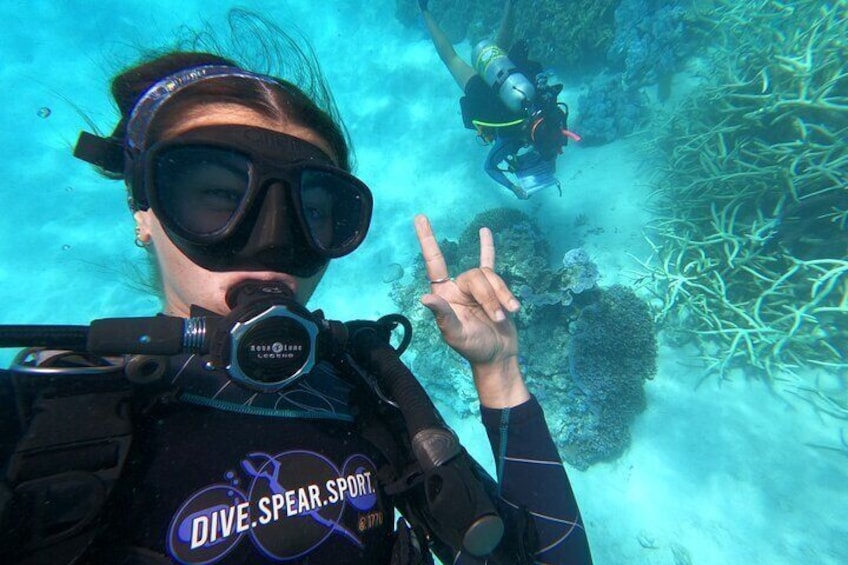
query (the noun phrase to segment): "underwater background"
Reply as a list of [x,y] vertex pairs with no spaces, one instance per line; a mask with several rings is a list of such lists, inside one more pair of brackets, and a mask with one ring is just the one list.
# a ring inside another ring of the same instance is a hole
[[[544,407],[579,501],[596,564],[848,563],[848,121],[848,1],[623,0],[577,1],[516,0],[517,36],[528,39],[531,52],[565,87],[559,98],[570,106],[570,126],[584,141],[569,144],[557,163],[562,194],[551,188],[520,202],[481,171],[487,149],[461,124],[458,89],[434,51],[412,0],[254,1],[6,1],[0,2],[2,77],[0,96],[0,207],[5,217],[0,238],[0,324],[85,324],[96,318],[149,315],[158,311],[158,299],[142,288],[146,254],[137,248],[122,186],[100,177],[70,154],[79,130],[109,130],[116,116],[108,97],[108,79],[152,48],[165,48],[203,28],[224,39],[233,25],[242,40],[228,52],[238,59],[263,59],[249,39],[257,32],[235,7],[246,9],[290,31],[293,25],[312,43],[354,142],[358,175],[374,190],[375,207],[371,233],[357,253],[333,263],[309,306],[336,320],[379,317],[399,310],[412,319],[417,332],[406,359],[474,455],[491,469],[491,456],[478,416],[468,369],[437,340],[429,316],[416,300],[425,289],[411,217],[421,211],[430,217],[454,273],[474,262],[476,225],[495,227],[498,266],[524,305],[519,315],[524,371]],[[472,44],[497,26],[501,2],[430,0],[430,7],[468,61]],[[15,352],[0,351],[4,367]]]

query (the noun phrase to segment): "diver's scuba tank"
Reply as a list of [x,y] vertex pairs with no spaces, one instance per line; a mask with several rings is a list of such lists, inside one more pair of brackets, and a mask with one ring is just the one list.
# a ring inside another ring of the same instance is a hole
[[527,108],[535,97],[535,88],[531,80],[526,77],[509,58],[506,52],[490,40],[486,39],[478,43],[472,51],[472,60],[476,71],[495,91],[506,106],[514,112],[519,112]]

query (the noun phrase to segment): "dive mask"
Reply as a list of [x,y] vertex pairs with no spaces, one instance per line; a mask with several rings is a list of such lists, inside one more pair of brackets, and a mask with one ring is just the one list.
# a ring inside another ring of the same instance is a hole
[[157,82],[140,97],[129,117],[124,143],[82,132],[73,154],[112,173],[123,174],[131,193],[131,207],[135,210],[152,208],[172,242],[194,263],[211,271],[275,271],[306,277],[316,274],[331,259],[348,254],[361,244],[369,227],[372,208],[371,192],[365,184],[338,166],[321,149],[301,139],[263,128],[234,125],[205,126],[148,146],[147,130],[160,107],[177,93],[194,83],[217,78],[254,81],[282,89],[287,86],[274,78],[233,67],[214,65],[184,69]]
[[151,208],[176,246],[196,264],[213,271],[244,270],[267,270],[307,277],[315,274],[332,258],[345,256],[361,244],[370,223],[372,200],[370,190],[362,181],[335,166],[327,155],[317,147],[298,138],[270,130],[248,126],[223,125],[198,128],[146,148],[134,163],[132,181],[136,194],[143,194],[146,198],[135,203],[141,208]]

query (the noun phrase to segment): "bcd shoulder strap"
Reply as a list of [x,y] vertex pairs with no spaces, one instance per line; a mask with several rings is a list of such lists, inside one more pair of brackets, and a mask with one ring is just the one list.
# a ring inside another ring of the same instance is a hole
[[82,555],[97,533],[101,511],[124,465],[131,444],[132,426],[130,415],[131,388],[121,376],[120,367],[101,367],[45,370],[36,368],[4,372],[0,378],[10,379],[16,402],[22,433],[5,465],[0,502],[0,548],[4,555],[11,555],[13,563],[33,564],[48,563],[73,563]]

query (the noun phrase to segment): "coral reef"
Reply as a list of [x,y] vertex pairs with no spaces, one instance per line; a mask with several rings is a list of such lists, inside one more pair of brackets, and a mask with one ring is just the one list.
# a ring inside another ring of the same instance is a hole
[[524,370],[530,387],[545,405],[558,408],[547,412],[547,416],[557,444],[564,459],[573,466],[584,469],[598,462],[613,460],[620,456],[630,444],[630,426],[645,406],[643,383],[655,375],[657,352],[654,324],[648,306],[629,289],[618,285],[607,289],[596,288],[580,298],[579,306],[570,310],[562,306],[553,306],[538,312],[532,324],[522,330],[522,348],[528,360]]
[[569,292],[575,294],[579,294],[596,286],[599,276],[599,272],[597,267],[591,260],[587,252],[581,248],[575,248],[566,252],[563,258],[563,288]]
[[[580,0],[568,3],[567,9],[559,0],[512,0],[516,14],[515,29],[515,39],[528,39],[531,56],[546,65],[564,69],[592,67],[603,62],[605,55],[612,45],[614,34],[614,11],[620,0]],[[473,44],[486,37],[490,37],[498,27],[504,2],[492,2],[488,0],[430,0],[430,9],[449,38],[455,43],[466,40]],[[418,19],[417,0],[396,0],[396,17],[406,26],[416,26]]]
[[688,100],[658,136],[658,147],[667,157],[667,164],[657,180],[656,211],[658,217],[649,236],[655,254],[646,263],[645,285],[659,298],[656,317],[667,333],[693,340],[701,349],[707,375],[727,378],[735,367],[750,375],[759,374],[773,384],[778,379],[794,379],[795,391],[819,406],[828,403],[829,395],[796,373],[797,368],[821,368],[833,372],[845,386],[848,375],[848,192],[848,3],[801,0],[794,2],[716,0],[697,17],[716,31],[716,47],[708,52],[712,70],[706,85]]
[[595,68],[602,63],[605,52],[610,48],[614,35],[614,12],[620,0],[581,0],[569,2],[566,6],[559,0],[514,0],[516,12],[520,16],[516,18],[516,37],[524,37],[530,42],[532,55],[545,64],[567,71],[578,69]]
[[699,36],[692,24],[688,0],[622,0],[615,11],[615,36],[607,55],[607,70],[592,80],[587,91],[582,94],[578,101],[579,112],[574,126],[588,145],[607,143],[630,134],[642,127],[650,117],[648,101],[641,87],[657,84],[659,99],[666,99],[670,92],[671,76],[680,69],[681,64],[693,50]]
[[586,465],[616,456],[630,443],[629,427],[637,415],[645,408],[644,381],[653,378],[656,372],[657,345],[653,320],[647,305],[628,288],[617,285],[600,292],[598,300],[583,309],[573,328],[573,334],[568,348],[569,374],[573,382],[586,398],[591,414],[584,417],[583,426],[565,439],[572,452],[572,458],[580,457]]
[[601,405],[615,399],[621,402],[614,407],[615,411],[634,415],[644,408],[643,381],[652,377],[656,371],[656,355],[645,355],[643,351],[656,351],[657,347],[652,317],[646,304],[638,298],[632,290],[617,284],[601,292],[600,299],[583,309],[576,323],[569,349],[569,372],[576,384],[594,403]]
[[[579,468],[619,456],[629,443],[629,428],[636,414],[644,407],[643,381],[652,376],[657,355],[652,320],[646,304],[624,287],[598,288],[599,270],[582,248],[567,251],[559,266],[551,267],[548,246],[534,221],[521,211],[500,207],[475,216],[456,242],[444,240],[440,244],[451,274],[475,267],[479,257],[479,227],[486,226],[493,230],[500,274],[521,299],[522,307],[516,318],[522,350],[521,367],[533,391],[548,408],[548,420],[564,459]],[[444,344],[429,312],[416,303],[419,297],[428,291],[423,265],[416,264],[411,282],[395,281],[392,291],[393,300],[412,319],[414,335],[408,363],[439,406],[448,406],[461,416],[469,416],[477,411],[477,399],[467,363]]]
[[499,256],[512,257],[517,253],[527,253],[526,259],[516,264],[504,264],[505,271],[502,275],[509,284],[519,280],[525,282],[532,279],[536,270],[547,268],[550,250],[538,227],[531,217],[517,209],[502,207],[483,211],[471,220],[459,237],[456,263],[460,272],[479,265],[479,229],[486,226],[496,234]]
[[689,31],[687,19],[688,0],[622,0],[615,12],[615,37],[607,55],[611,68],[620,72],[626,91],[642,85],[659,83],[667,76],[679,70],[680,62],[691,52],[692,46],[687,35]]
[[585,145],[601,145],[630,134],[644,126],[650,116],[647,96],[638,88],[625,89],[620,73],[611,76],[604,74],[599,75],[590,82],[588,89],[578,97],[578,112],[574,130],[579,132]]

